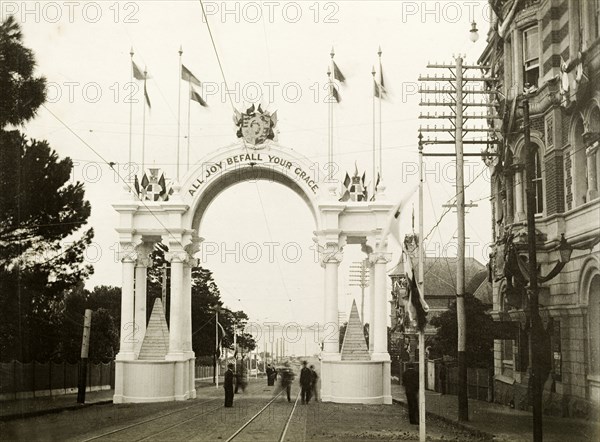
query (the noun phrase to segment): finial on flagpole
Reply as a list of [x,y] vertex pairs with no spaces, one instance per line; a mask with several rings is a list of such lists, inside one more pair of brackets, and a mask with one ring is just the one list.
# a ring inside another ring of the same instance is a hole
[[332,59],[333,59],[335,54],[333,45],[331,51],[331,52],[330,54]]
[[331,75],[331,70],[329,66],[328,65],[327,74],[329,78]]
[[382,53],[381,46],[379,46],[378,52],[378,56],[381,58]]
[[134,53],[133,46],[131,46],[130,51],[130,56],[133,57]]
[[376,72],[373,64],[372,68],[372,72],[371,72],[373,77],[375,77]]
[[181,57],[183,53],[182,46],[181,44],[178,52],[180,57]]

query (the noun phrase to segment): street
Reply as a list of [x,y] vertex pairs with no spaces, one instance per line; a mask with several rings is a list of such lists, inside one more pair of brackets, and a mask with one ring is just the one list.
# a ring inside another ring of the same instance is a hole
[[[0,423],[0,432],[3,440],[48,440],[73,441],[190,440],[205,441],[224,440],[257,441],[370,440],[418,440],[418,427],[409,424],[406,409],[401,406],[319,403],[311,402],[307,405],[301,405],[299,398],[299,387],[296,380],[292,388],[292,400],[289,404],[284,394],[273,399],[274,387],[268,387],[263,379],[251,379],[246,392],[235,396],[233,409],[223,408],[223,389],[212,386],[198,387],[198,398],[190,401],[143,404],[99,405],[79,410]],[[428,421],[428,436],[433,440],[482,440],[440,421]],[[241,430],[246,423],[256,416],[254,420]]]

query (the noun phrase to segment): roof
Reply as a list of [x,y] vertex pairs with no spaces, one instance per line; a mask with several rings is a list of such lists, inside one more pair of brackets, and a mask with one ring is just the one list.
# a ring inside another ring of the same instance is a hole
[[[456,281],[457,265],[458,261],[456,257],[425,257],[424,262],[424,270],[425,292],[426,297],[452,297],[456,295]],[[472,257],[465,257],[465,291],[474,294],[487,279],[487,267]],[[396,276],[404,274],[404,259],[402,256],[398,263],[389,273],[390,276]],[[418,273],[418,262],[413,258],[414,271]],[[482,289],[482,294],[484,293],[484,289]]]

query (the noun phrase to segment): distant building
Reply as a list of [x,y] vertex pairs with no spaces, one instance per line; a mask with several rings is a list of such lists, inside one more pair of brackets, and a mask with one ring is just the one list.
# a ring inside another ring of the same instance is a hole
[[560,259],[557,249],[562,233],[574,250],[570,260],[557,276],[540,285],[539,304],[546,335],[543,349],[548,376],[544,388],[544,412],[566,416],[589,416],[600,403],[600,204],[598,184],[600,163],[600,0],[490,0],[491,24],[486,47],[479,64],[490,66],[489,75],[498,78],[498,84],[490,83],[488,87],[499,91],[497,98],[490,98],[499,118],[488,118],[488,124],[498,130],[498,157],[490,162],[494,245],[492,265],[493,275],[493,317],[506,332],[495,343],[495,401],[526,409],[529,405],[528,383],[529,379],[528,317],[526,283],[519,262],[526,253],[525,155],[521,101],[525,84],[534,87],[529,96],[531,141],[535,149],[535,210],[538,247],[537,260],[541,266],[540,275],[547,275]]
[[[424,292],[426,301],[430,308],[427,318],[428,324],[425,331],[426,339],[436,334],[436,329],[429,324],[432,318],[438,316],[447,310],[456,299],[457,257],[424,257]],[[417,340],[413,330],[409,327],[404,306],[402,285],[405,278],[405,269],[404,256],[401,256],[399,262],[388,274],[392,281],[391,321],[392,327],[392,349],[396,351],[399,357],[405,349],[411,359],[416,358]],[[489,272],[486,266],[471,257],[466,257],[465,262],[465,291],[474,295],[492,309],[492,288],[488,281]],[[416,249],[411,258],[415,274],[418,275],[418,260]]]

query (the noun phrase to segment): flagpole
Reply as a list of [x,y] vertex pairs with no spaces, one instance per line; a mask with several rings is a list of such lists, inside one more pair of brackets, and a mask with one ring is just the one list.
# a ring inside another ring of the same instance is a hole
[[[419,235],[418,260],[419,264],[418,268],[419,288],[422,299],[425,299],[424,282],[424,243],[423,232],[424,228],[423,207],[423,148],[422,135],[419,131],[419,143],[418,147],[419,153]],[[419,330],[419,424],[419,438],[420,442],[425,442],[426,438],[426,421],[425,392],[425,339],[424,330]]]
[[177,163],[176,170],[176,178],[179,183],[180,171],[180,125],[181,103],[181,91],[182,55],[183,53],[181,45],[178,54],[179,52],[179,64],[178,87],[178,104],[177,139],[177,150],[176,159]]
[[[332,170],[333,166],[333,143],[334,137],[333,133],[334,119],[334,111],[333,100],[330,100],[331,116],[331,129],[330,140],[331,138],[330,145],[330,155],[329,162],[330,164],[329,169]],[[332,91],[333,96],[333,90],[335,86],[333,80],[335,76],[334,58],[335,54],[333,46],[330,53],[331,59],[331,70],[333,73],[333,78],[330,76],[331,87]]]
[[328,78],[329,90],[330,94],[328,106],[328,139],[327,162],[327,181],[329,181],[331,177],[331,170],[332,144],[333,118],[332,114],[333,110],[332,104],[333,96],[333,88],[331,78],[331,70],[328,66],[327,74]]
[[376,178],[377,180],[376,171],[376,120],[375,111],[376,113],[375,103],[376,91],[378,91],[377,95],[380,95],[381,91],[380,91],[376,81],[375,74],[376,74],[374,66],[372,68],[372,73],[374,85],[373,98],[373,127],[372,134],[373,138],[372,155],[373,185],[373,195],[375,195],[376,185]]
[[142,140],[142,153],[141,170],[143,176],[145,167],[145,138],[146,116],[146,108],[147,102],[146,98],[147,94],[146,84],[147,80],[147,69],[145,66],[144,75],[144,98],[143,117]]
[[[131,167],[132,159],[132,132],[133,110],[133,101],[130,97],[129,104],[130,104],[129,108],[129,142],[128,163],[128,167]],[[133,84],[133,56],[134,54],[133,47],[131,47],[130,52],[131,65],[130,68],[130,84]]]
[[382,107],[381,107],[383,91],[383,79],[381,59],[382,52],[380,46],[378,53],[379,58],[380,74],[379,95],[378,99],[379,105],[379,172],[379,176],[380,180],[383,180],[382,165],[382,115],[381,111]]
[[190,165],[190,124],[191,96],[191,81],[189,81],[188,84],[189,88],[188,89],[188,106],[187,139],[187,151],[186,172],[189,171]]

